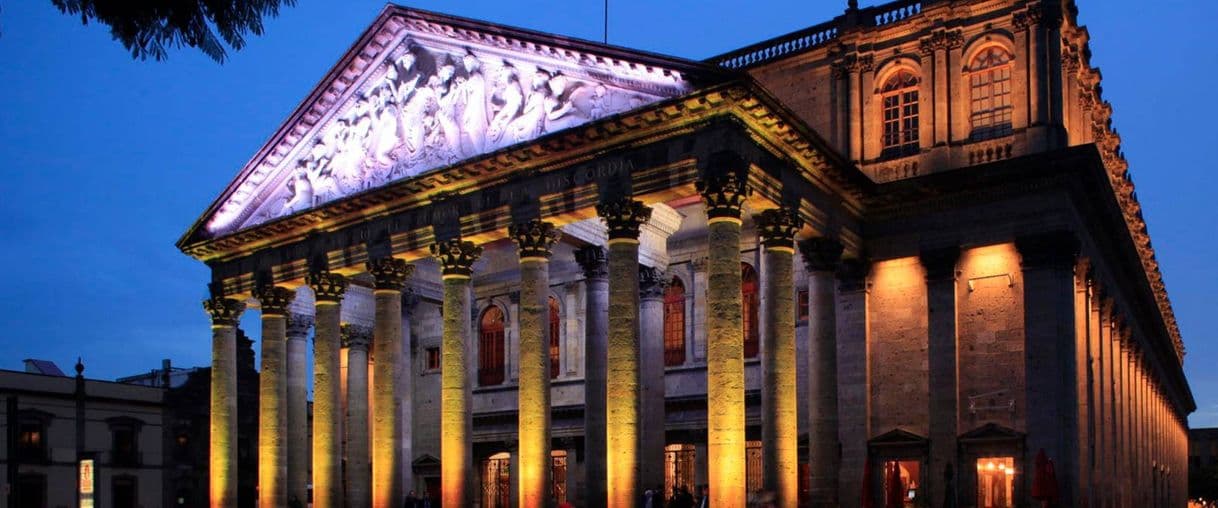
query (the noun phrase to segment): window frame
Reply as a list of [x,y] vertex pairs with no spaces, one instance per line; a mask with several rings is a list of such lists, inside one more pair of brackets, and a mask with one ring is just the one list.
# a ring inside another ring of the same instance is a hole
[[674,276],[666,288],[663,297],[664,312],[663,331],[664,361],[665,367],[674,367],[684,365],[686,358],[686,311],[686,292],[684,283],[679,277]]
[[[498,305],[489,305],[480,315],[478,325],[479,336],[478,345],[478,386],[482,387],[502,385],[506,383],[506,328],[507,314]],[[493,312],[498,313],[498,329],[487,330],[487,318]],[[488,358],[488,354],[493,356]]]
[[[1013,76],[1016,54],[1002,44],[987,44],[973,53],[964,72],[964,80],[968,89],[968,99],[969,137],[972,142],[1003,137],[1013,133],[1014,109]],[[1000,53],[1004,60],[994,63],[995,53]],[[985,102],[987,107],[979,109],[979,102]],[[978,97],[979,90],[986,92],[984,97]],[[1003,88],[996,93],[995,88]]]
[[741,283],[742,329],[744,356],[746,360],[760,357],[760,317],[759,313],[760,293],[760,279],[755,267],[745,262],[741,262]]
[[[140,449],[140,432],[144,422],[134,418],[124,416],[107,419],[107,423],[110,431],[109,463],[113,467],[138,467],[142,465],[142,457]],[[119,433],[130,433],[130,450],[120,451]]]
[[557,379],[561,374],[561,335],[562,327],[561,306],[557,298],[552,295],[547,298],[547,325],[549,328],[549,341],[548,350],[550,379]]
[[920,151],[921,112],[920,103],[920,89],[922,81],[917,71],[902,65],[886,76],[879,87],[879,114],[881,130],[881,158],[901,157],[915,154]]
[[[50,462],[50,448],[48,444],[50,424],[53,418],[52,414],[36,409],[27,408],[18,411],[18,436],[16,454],[19,460],[26,463],[42,464]],[[36,428],[38,443],[32,446],[25,442],[26,438],[27,427]]]

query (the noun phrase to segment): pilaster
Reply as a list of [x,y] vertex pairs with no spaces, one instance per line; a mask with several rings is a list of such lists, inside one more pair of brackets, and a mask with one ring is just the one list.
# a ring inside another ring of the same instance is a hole
[[347,279],[341,275],[323,271],[310,273],[306,278],[306,283],[313,289],[315,310],[314,323],[314,386],[312,462],[313,505],[318,508],[339,508],[344,507],[342,474],[343,440],[341,434],[342,424],[341,406],[341,339],[340,306],[347,287]]
[[406,465],[403,456],[403,440],[411,438],[403,433],[402,405],[411,403],[411,395],[403,390],[402,371],[410,366],[403,363],[403,346],[402,294],[407,279],[413,274],[414,267],[403,260],[390,257],[371,259],[365,268],[374,277],[375,321],[373,343],[374,368],[372,443],[372,508],[398,508],[404,503],[405,493],[401,471]]
[[612,395],[607,399],[606,408],[608,420],[614,423],[607,428],[607,482],[609,506],[628,506],[636,504],[642,493],[639,482],[640,411],[639,276],[638,271],[640,226],[650,218],[651,210],[641,202],[617,195],[597,204],[597,211],[608,227],[608,243],[609,297],[606,392]]
[[236,339],[237,325],[246,305],[238,300],[221,297],[213,297],[203,301],[203,306],[210,316],[212,332],[212,364],[211,368],[209,426],[210,430],[209,451],[209,503],[212,508],[237,508],[238,471],[237,454],[237,386]]
[[958,367],[956,298],[957,294],[957,267],[960,251],[956,246],[940,249],[924,251],[920,254],[920,260],[925,270],[927,288],[929,384],[932,388],[928,407],[930,436],[930,470],[924,478],[924,485],[929,485],[930,500],[931,506],[941,506],[947,503],[944,498],[952,494],[947,489],[945,473],[949,467],[955,472],[957,466],[952,465],[957,454],[958,417],[959,411],[957,376]]
[[843,246],[832,238],[817,237],[801,241],[798,246],[807,271],[809,318],[809,354],[808,369],[809,425],[810,507],[825,508],[838,506],[839,465],[841,460],[841,445],[839,440],[837,324],[835,274],[838,269]]
[[794,508],[798,505],[799,490],[798,479],[798,420],[795,323],[796,319],[794,277],[794,235],[804,226],[795,209],[781,208],[762,211],[753,218],[763,247],[762,280],[763,285],[762,390],[762,438],[763,478],[766,489],[775,493],[777,507]]
[[469,378],[468,359],[472,315],[471,288],[472,266],[482,253],[482,247],[456,238],[431,245],[431,253],[440,263],[443,283],[441,369],[441,493],[443,508],[462,508],[473,505],[473,479],[471,385]]
[[539,508],[547,506],[549,497],[551,448],[550,429],[550,361],[549,357],[550,331],[548,324],[549,262],[553,247],[562,235],[553,224],[538,219],[511,225],[507,231],[518,247],[520,262],[520,290],[518,315],[519,339],[518,432],[519,445],[518,462],[519,507],[524,508]]
[[710,506],[743,506],[746,502],[746,440],[744,360],[741,297],[740,241],[742,205],[751,192],[746,183],[747,165],[734,153],[722,152],[711,157],[704,177],[697,182],[697,189],[702,196],[708,219],[708,272],[706,334],[707,338],[707,382],[709,483],[712,487]]
[[608,320],[608,253],[602,246],[590,245],[575,251],[575,259],[582,269],[585,279],[585,366],[584,399],[585,403],[584,440],[585,506],[592,508],[602,508],[606,506],[607,494],[607,470],[603,458],[608,455],[607,444],[606,384],[607,380]]
[[286,506],[288,500],[287,421],[286,313],[296,293],[285,288],[273,286],[260,286],[254,293],[261,306],[262,335],[261,364],[259,379],[259,440],[258,444],[259,497],[261,506]]

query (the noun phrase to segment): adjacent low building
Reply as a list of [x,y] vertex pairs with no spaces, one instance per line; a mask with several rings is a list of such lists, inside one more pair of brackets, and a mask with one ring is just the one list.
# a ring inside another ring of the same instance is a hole
[[5,475],[5,496],[0,497],[0,508],[77,507],[83,478],[93,478],[92,492],[83,494],[92,498],[93,506],[121,508],[150,508],[162,506],[163,474],[163,389],[83,378],[83,365],[77,364],[75,377],[65,376],[49,362],[28,362],[27,372],[0,370],[0,398],[4,398],[3,417],[7,439],[0,455]]

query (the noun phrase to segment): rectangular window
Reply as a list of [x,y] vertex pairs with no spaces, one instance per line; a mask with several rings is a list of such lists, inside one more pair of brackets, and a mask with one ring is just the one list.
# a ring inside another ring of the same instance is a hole
[[113,465],[123,467],[133,467],[139,465],[139,458],[137,442],[137,433],[133,428],[127,427],[117,427],[112,430],[112,439],[111,462]]
[[441,366],[440,351],[440,347],[430,347],[426,349],[426,370],[431,371],[440,370]]
[[40,422],[28,421],[20,423],[18,442],[18,453],[21,459],[27,461],[43,461],[47,459],[46,446],[44,431],[45,426]]
[[1015,474],[1014,457],[988,457],[978,459],[976,464],[977,472],[977,491],[978,495],[977,506],[981,508],[1013,508],[1013,485]]
[[807,289],[798,290],[796,302],[796,313],[797,321],[803,321],[809,319],[809,293]]

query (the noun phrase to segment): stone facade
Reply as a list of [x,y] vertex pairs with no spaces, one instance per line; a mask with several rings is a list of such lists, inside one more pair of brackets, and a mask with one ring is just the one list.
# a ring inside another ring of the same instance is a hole
[[[270,221],[221,234],[196,225],[178,245],[212,266],[212,308],[256,301],[269,284],[297,288],[293,312],[312,315],[306,277],[339,272],[351,281],[339,313],[344,323],[377,329],[372,359],[349,348],[342,353],[347,460],[364,464],[368,420],[373,422],[372,480],[348,471],[347,498],[389,507],[409,489],[442,497],[444,506],[540,506],[551,496],[590,506],[630,504],[648,489],[711,485],[712,505],[737,506],[762,487],[778,491],[780,506],[860,506],[892,494],[931,506],[1025,506],[1053,491],[1065,506],[1184,506],[1186,473],[1185,418],[1195,407],[1181,368],[1184,350],[1100,88],[1074,2],[1068,0],[900,1],[874,7],[851,6],[837,19],[698,63],[649,56],[391,6],[368,39],[338,64],[351,74],[373,78],[376,58],[391,62],[400,38],[462,37],[485,42],[488,30],[519,48],[559,47],[598,62],[627,61],[650,76],[659,69],[691,87],[687,94],[532,140]],[[320,94],[272,143],[292,149],[316,135],[335,94]],[[240,204],[255,199],[231,188],[198,224],[214,224]],[[279,155],[256,160],[232,188],[256,188]],[[1054,463],[1057,489],[1034,482],[1045,457]],[[362,86],[359,79],[323,82],[328,91]],[[384,262],[401,268],[392,288],[384,284]],[[791,216],[776,244],[777,209]]]

